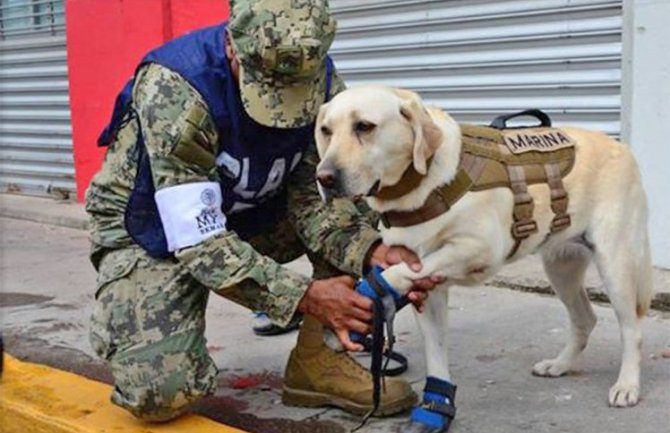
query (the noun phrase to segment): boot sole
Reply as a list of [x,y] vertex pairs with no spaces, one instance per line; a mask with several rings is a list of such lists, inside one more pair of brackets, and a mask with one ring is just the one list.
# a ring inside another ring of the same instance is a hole
[[[311,408],[329,406],[336,407],[353,414],[361,416],[365,415],[372,409],[372,405],[367,405],[361,404],[342,398],[328,394],[291,388],[287,386],[283,386],[282,401],[283,405]],[[416,393],[412,393],[400,400],[382,405],[375,412],[373,416],[380,417],[391,416],[411,408],[417,401]]]

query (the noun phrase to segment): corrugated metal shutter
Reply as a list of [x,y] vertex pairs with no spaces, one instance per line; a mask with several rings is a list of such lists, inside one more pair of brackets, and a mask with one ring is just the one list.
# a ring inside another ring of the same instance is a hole
[[495,115],[531,108],[539,108],[548,112],[557,124],[567,123],[604,131],[615,136],[620,132],[620,109],[622,1],[600,0],[421,0],[389,1],[331,0],[330,4],[339,23],[337,36],[331,52],[338,68],[349,85],[379,82],[418,91],[428,102],[445,109],[462,122],[488,123]]
[[75,190],[73,159],[72,150],[63,1],[27,0],[0,0],[0,190],[33,194],[56,194],[62,197]]

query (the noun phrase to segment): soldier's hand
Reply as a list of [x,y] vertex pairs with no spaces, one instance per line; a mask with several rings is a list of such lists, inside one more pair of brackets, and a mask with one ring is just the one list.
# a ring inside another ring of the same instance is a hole
[[298,308],[302,313],[315,316],[318,320],[333,330],[345,349],[351,351],[362,351],[364,346],[352,342],[349,337],[349,332],[354,331],[366,335],[371,332],[372,310],[373,303],[370,299],[355,292],[354,288],[356,281],[347,275],[333,278],[313,281],[300,302]]
[[[403,262],[407,264],[413,272],[421,272],[422,266],[420,259],[414,252],[403,246],[387,246],[381,243],[373,248],[370,255],[370,266],[380,266],[385,269],[390,266]],[[423,304],[427,297],[429,291],[445,281],[444,278],[437,276],[432,276],[414,280],[414,286],[407,295],[409,300],[416,308],[419,312],[423,312]]]

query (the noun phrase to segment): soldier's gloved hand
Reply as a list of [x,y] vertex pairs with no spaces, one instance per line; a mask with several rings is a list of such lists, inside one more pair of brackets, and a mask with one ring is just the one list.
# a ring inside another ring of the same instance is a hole
[[356,281],[347,275],[333,278],[313,281],[298,305],[298,310],[305,314],[312,315],[325,325],[331,328],[344,348],[349,351],[360,351],[364,349],[362,345],[352,342],[348,332],[353,331],[363,335],[371,333],[372,310],[373,304],[372,300],[357,293],[354,289]]

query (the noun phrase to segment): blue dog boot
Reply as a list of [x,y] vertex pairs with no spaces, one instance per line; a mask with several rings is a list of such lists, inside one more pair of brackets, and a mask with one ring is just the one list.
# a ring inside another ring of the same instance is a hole
[[[376,266],[367,274],[366,278],[359,280],[356,286],[356,291],[361,295],[375,301],[381,300],[385,315],[384,319],[391,327],[389,330],[392,334],[392,323],[396,312],[403,308],[408,302],[407,297],[403,296],[382,277],[383,268]],[[365,347],[366,341],[365,336],[353,331],[350,334],[350,338],[353,342],[363,344]]]
[[449,430],[451,423],[454,418],[456,413],[455,400],[456,386],[446,381],[432,377],[428,377],[424,390],[422,403],[412,411],[410,424],[407,429],[402,430],[406,433],[445,433]]
[[400,293],[385,280],[382,274],[384,269],[378,266],[374,266],[364,279],[360,280],[357,284],[356,290],[358,293],[371,299],[383,298],[389,294],[392,298],[398,311],[399,310],[406,305],[407,301]]

